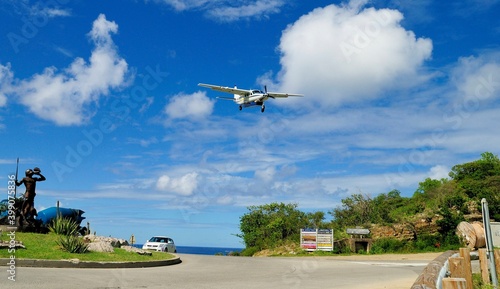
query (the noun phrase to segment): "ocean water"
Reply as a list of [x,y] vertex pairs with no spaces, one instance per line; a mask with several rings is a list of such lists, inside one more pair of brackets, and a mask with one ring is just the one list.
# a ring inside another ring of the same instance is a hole
[[[237,248],[215,247],[206,247],[186,246],[176,246],[177,252],[177,253],[190,254],[211,255],[227,255],[231,252],[240,252],[244,249],[242,248]],[[134,244],[134,247],[141,248],[142,248],[142,244]]]

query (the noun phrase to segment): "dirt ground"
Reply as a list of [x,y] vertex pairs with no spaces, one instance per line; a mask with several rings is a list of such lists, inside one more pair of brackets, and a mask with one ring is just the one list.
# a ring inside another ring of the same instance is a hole
[[430,253],[426,253],[406,254],[388,254],[366,255],[360,255],[342,256],[326,257],[329,258],[341,260],[356,260],[360,261],[365,260],[369,261],[372,260],[383,260],[387,261],[402,260],[416,260],[431,261],[439,256],[445,252],[434,252]]

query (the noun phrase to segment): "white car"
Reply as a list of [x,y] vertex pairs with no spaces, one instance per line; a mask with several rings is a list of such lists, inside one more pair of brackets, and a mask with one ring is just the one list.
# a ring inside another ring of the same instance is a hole
[[174,242],[171,238],[163,236],[155,236],[146,241],[147,242],[143,245],[142,249],[147,250],[151,250],[165,252],[171,252],[176,253],[176,247]]

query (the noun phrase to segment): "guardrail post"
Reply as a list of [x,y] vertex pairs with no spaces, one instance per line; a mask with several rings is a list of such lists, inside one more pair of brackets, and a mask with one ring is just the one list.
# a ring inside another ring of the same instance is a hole
[[484,248],[480,248],[479,250],[478,248],[478,253],[479,257],[481,274],[482,278],[484,284],[491,284],[489,274],[488,263],[486,249]]
[[500,273],[500,251],[499,249],[495,249],[494,252],[495,259],[495,263],[497,275],[497,278]]
[[464,269],[465,277],[467,284],[467,289],[473,289],[472,270],[470,254],[470,249],[468,248],[460,248],[460,256],[465,259],[464,260]]
[[451,278],[465,278],[465,274],[464,259],[463,257],[450,257],[448,260],[448,264]]
[[445,278],[444,280],[443,278],[442,288],[445,289],[466,289],[466,282],[465,278]]

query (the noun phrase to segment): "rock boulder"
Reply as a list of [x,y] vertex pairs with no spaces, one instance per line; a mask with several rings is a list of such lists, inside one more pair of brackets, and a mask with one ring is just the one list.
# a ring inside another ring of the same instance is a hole
[[119,247],[129,245],[127,240],[116,238],[110,237],[98,236],[90,234],[83,237],[84,241],[89,243],[100,242],[104,242],[109,243],[112,247],[117,248],[121,248]]
[[104,252],[109,253],[114,252],[114,247],[108,242],[100,241],[96,241],[98,242],[92,242],[88,244],[88,250],[94,252]]
[[127,240],[110,237],[98,236],[90,234],[83,237],[84,243],[85,241],[88,245],[88,249],[89,251],[100,252],[114,252],[114,248],[119,248],[122,246],[128,245],[128,244]]

